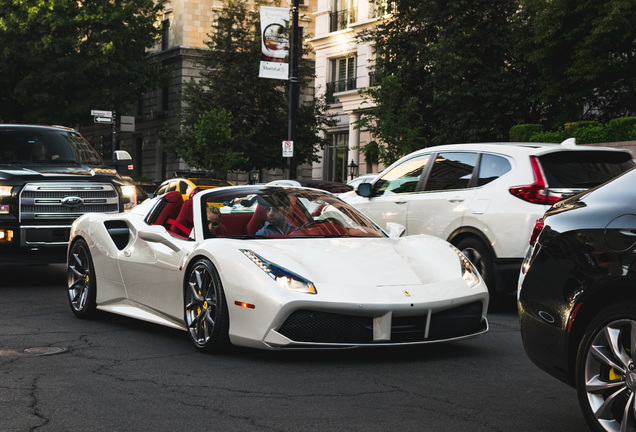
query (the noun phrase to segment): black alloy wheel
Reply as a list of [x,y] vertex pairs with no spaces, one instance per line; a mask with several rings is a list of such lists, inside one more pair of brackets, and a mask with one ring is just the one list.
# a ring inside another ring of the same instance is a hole
[[67,277],[68,297],[72,312],[79,318],[93,318],[96,314],[96,281],[94,267],[89,248],[87,244],[82,238],[73,243],[68,256]]
[[225,297],[218,272],[210,261],[206,259],[202,259],[194,263],[189,272],[185,284],[184,291],[185,321],[190,338],[199,351],[210,352],[220,352],[229,344],[228,332],[229,328],[229,317]]

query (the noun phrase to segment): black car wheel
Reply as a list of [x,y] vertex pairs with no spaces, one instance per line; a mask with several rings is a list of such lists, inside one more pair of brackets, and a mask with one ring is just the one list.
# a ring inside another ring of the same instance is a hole
[[602,310],[589,325],[578,351],[576,369],[576,386],[580,405],[587,422],[595,431],[636,431],[636,302],[629,301],[619,305],[615,305]]
[[199,350],[207,352],[218,352],[229,344],[228,330],[229,326],[229,318],[224,293],[218,273],[210,261],[204,259],[198,261],[192,266],[185,284],[184,302],[185,306],[185,321],[191,340]]
[[[471,262],[480,274],[491,291],[494,287],[493,268],[493,261],[491,253],[487,246],[483,242],[476,238],[472,237],[468,237],[461,240],[455,245]],[[495,292],[492,290],[491,294]]]
[[83,239],[78,239],[72,246],[68,256],[67,277],[68,296],[71,309],[76,316],[82,318],[90,318],[94,316],[96,312],[96,281],[94,267],[88,246]]

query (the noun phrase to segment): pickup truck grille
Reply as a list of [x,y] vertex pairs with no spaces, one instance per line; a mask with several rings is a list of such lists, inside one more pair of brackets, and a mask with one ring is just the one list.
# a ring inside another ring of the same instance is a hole
[[50,183],[28,183],[20,193],[20,221],[38,221],[67,219],[74,219],[85,213],[96,212],[114,213],[119,212],[119,201],[117,192],[112,184],[106,183]]

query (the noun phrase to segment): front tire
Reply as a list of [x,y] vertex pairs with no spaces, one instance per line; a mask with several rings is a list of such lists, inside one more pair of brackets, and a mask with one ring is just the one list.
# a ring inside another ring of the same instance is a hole
[[191,341],[200,351],[209,352],[220,352],[229,345],[229,317],[225,297],[219,275],[212,263],[206,259],[201,259],[192,266],[186,279],[184,289],[185,321]]
[[82,238],[73,243],[68,256],[67,265],[67,282],[69,303],[72,311],[77,317],[86,319],[95,317],[96,313],[96,280],[93,262],[88,245]]
[[635,431],[636,424],[636,302],[632,301],[617,305],[613,305],[601,311],[589,325],[578,349],[575,376],[578,399],[585,418],[591,428],[598,432],[617,431]]

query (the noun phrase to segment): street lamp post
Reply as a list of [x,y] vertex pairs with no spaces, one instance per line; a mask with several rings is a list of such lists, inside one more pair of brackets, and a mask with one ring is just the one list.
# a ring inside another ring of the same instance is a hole
[[[298,22],[299,0],[292,0],[292,19],[290,45],[290,64],[289,87],[289,112],[288,135],[288,140],[294,143],[296,149],[297,125],[297,114],[299,103],[298,78]],[[287,159],[287,171],[289,179],[296,179],[296,160],[295,155]]]
[[349,169],[349,175],[351,180],[353,180],[356,176],[357,178],[358,170],[358,165],[354,162],[353,158],[350,163],[347,165]]

